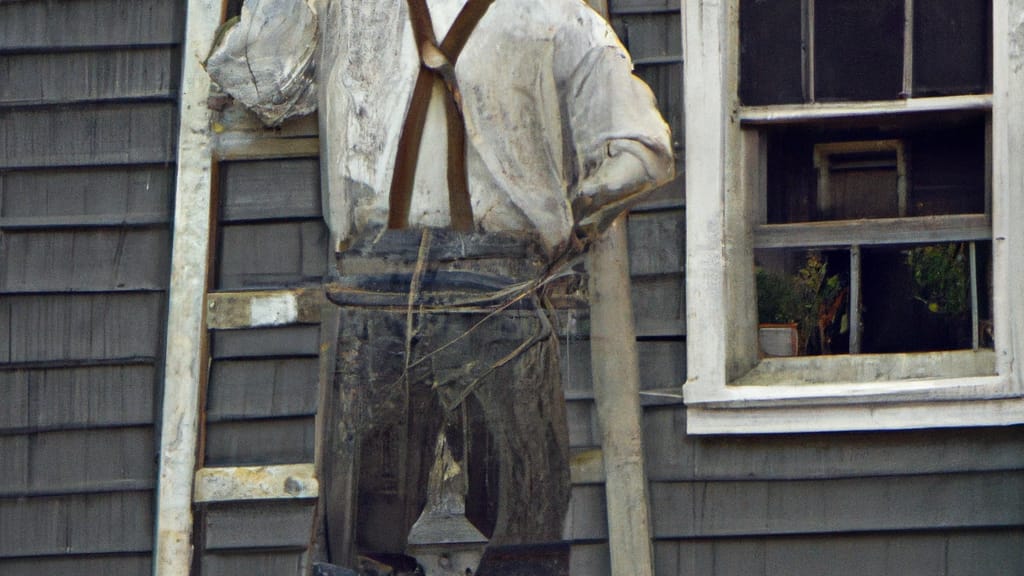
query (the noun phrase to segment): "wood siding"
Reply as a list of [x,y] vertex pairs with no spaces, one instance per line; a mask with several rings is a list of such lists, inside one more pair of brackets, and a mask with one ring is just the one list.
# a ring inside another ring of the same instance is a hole
[[142,574],[149,570],[153,531],[157,391],[160,377],[170,242],[170,214],[183,9],[178,3],[153,0],[41,0],[0,4],[0,248],[0,445],[0,574]]

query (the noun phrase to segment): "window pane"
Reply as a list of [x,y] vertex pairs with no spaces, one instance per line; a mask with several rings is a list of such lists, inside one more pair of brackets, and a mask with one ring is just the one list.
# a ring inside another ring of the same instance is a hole
[[983,118],[976,118],[962,125],[956,125],[942,129],[933,129],[914,135],[909,146],[912,168],[908,216],[922,216],[952,214],[985,213],[985,123]]
[[989,0],[927,0],[914,3],[914,61],[913,80],[915,96],[947,95],[986,92],[990,84],[989,75],[990,20],[991,8]]
[[740,0],[740,99],[744,105],[764,105],[802,102],[804,98],[802,84],[802,19],[801,0]]
[[[967,349],[972,348],[972,306],[969,243],[951,243],[898,248],[864,248],[862,258],[862,352],[867,353],[887,353]],[[984,271],[979,266],[979,276]]]
[[786,327],[795,332],[795,355],[845,354],[849,352],[850,259],[848,250],[773,249],[756,251],[757,283],[757,302],[761,355],[779,356],[794,355],[785,353]]
[[904,5],[902,0],[875,0],[856,2],[845,0],[814,0],[815,99],[821,101],[854,100],[888,100],[898,98],[902,90],[904,21]]

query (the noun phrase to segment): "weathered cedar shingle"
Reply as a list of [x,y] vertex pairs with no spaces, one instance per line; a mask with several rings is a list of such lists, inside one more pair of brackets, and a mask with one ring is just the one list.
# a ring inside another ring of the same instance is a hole
[[654,535],[660,538],[872,531],[920,530],[950,528],[1013,526],[1024,523],[1024,472],[961,473],[960,474],[802,481],[739,481],[654,483],[650,486]]
[[0,557],[17,557],[98,553],[119,553],[148,552],[152,546],[153,510],[152,492],[142,491],[53,497],[41,497],[0,501]]
[[31,2],[7,2],[0,4],[0,50],[48,49],[53,50],[64,48],[130,46],[172,44],[181,42],[184,24],[184,3],[161,0],[39,0]]
[[147,554],[132,554],[130,555],[98,556],[81,556],[0,560],[0,574],[7,576],[38,576],[42,574],[58,574],[62,576],[135,575],[149,574],[152,567],[152,557]]
[[17,363],[55,361],[154,358],[160,353],[162,323],[165,296],[160,293],[130,294],[0,296],[0,363]]
[[211,550],[247,549],[264,547],[277,548],[291,547],[304,549],[310,543],[310,528],[312,524],[313,502],[308,501],[282,501],[239,503],[208,506],[202,515],[205,549]]
[[47,169],[4,173],[0,173],[0,215],[4,218],[26,219],[31,218],[59,220],[59,217],[80,218],[80,222],[88,222],[91,215],[98,220],[117,220],[132,216],[151,215],[169,222],[174,174],[172,167],[162,166],[70,169],[61,170]]
[[300,552],[280,552],[216,553],[210,552],[202,555],[201,572],[202,576],[236,576],[240,575],[253,576],[298,576],[302,567],[304,554]]
[[682,210],[664,210],[651,212],[641,212],[629,215],[628,223],[630,273],[634,276],[642,275],[678,273],[684,271],[684,260],[685,216]]
[[299,325],[286,327],[238,330],[218,330],[211,333],[211,351],[213,358],[219,360],[237,358],[283,357],[318,357],[320,342],[320,325]]
[[218,361],[214,363],[207,391],[207,421],[233,419],[311,415],[315,414],[318,395],[319,361],[315,358],[227,361]]
[[153,164],[173,161],[176,149],[175,132],[176,105],[172,102],[126,104],[122,103],[49,109],[28,108],[0,110],[0,169],[67,166],[88,166],[118,164]]
[[0,459],[5,463],[0,468],[0,496],[17,497],[28,495],[76,493],[118,490],[152,489],[154,474],[154,440],[152,427],[43,433],[0,437]]
[[315,426],[313,417],[265,420],[253,420],[211,423],[207,425],[205,466],[241,466],[307,463],[314,462]]
[[156,378],[156,368],[150,364],[143,365],[62,369],[0,371],[0,397],[6,400],[0,403],[0,433],[11,430],[100,427],[151,424],[153,417],[154,393]]
[[[682,274],[667,274],[632,278],[632,297],[637,335],[643,337],[681,337],[686,335],[686,319],[684,278]],[[680,377],[686,374],[682,371]]]
[[170,232],[167,228],[115,229],[102,229],[58,231],[53,230],[6,232],[0,252],[0,292],[81,292],[157,290],[165,289],[168,283],[170,252]]
[[318,218],[312,220],[267,224],[225,225],[221,229],[217,267],[217,289],[227,290],[260,287],[270,288],[307,283],[320,283],[326,271],[327,243],[327,230],[322,220]]
[[224,162],[220,164],[221,176],[221,199],[220,220],[224,222],[293,218],[317,218],[321,215],[320,168],[318,159],[286,159],[280,160],[245,162]]
[[180,52],[176,47],[166,47],[132,50],[0,55],[0,76],[7,79],[0,86],[0,105],[47,104],[116,99],[170,99],[175,97],[179,82]]
[[586,541],[597,540],[606,540],[608,536],[605,493],[603,485],[578,485],[572,487],[570,505],[563,534],[566,540]]

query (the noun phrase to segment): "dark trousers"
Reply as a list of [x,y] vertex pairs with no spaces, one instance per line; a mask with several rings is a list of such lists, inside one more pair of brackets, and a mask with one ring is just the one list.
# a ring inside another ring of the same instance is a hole
[[[564,400],[561,391],[557,341],[536,297],[530,292],[503,291],[501,285],[515,285],[541,270],[534,264],[540,259],[516,257],[511,264],[505,247],[500,255],[469,258],[471,269],[486,269],[486,275],[450,269],[467,267],[464,255],[453,266],[444,262],[444,241],[431,244],[433,258],[419,262],[420,276],[407,271],[418,267],[414,262],[398,263],[388,272],[347,277],[348,286],[335,294],[340,313],[334,383],[338,412],[334,455],[358,470],[359,498],[350,502],[361,510],[340,522],[359,523],[358,543],[367,548],[404,546],[404,538],[426,501],[427,476],[435,456],[433,448],[438,434],[445,429],[458,457],[469,464],[470,485],[496,467],[484,490],[474,492],[497,502],[490,546],[560,541],[569,498],[568,438]],[[474,457],[483,447],[466,445],[485,437],[495,465]],[[461,236],[455,244],[464,252],[467,240]],[[407,295],[411,289],[418,293],[411,307]],[[493,273],[508,270],[511,277],[499,278]],[[486,507],[487,503],[469,502],[470,508]],[[328,516],[328,530],[335,521]]]

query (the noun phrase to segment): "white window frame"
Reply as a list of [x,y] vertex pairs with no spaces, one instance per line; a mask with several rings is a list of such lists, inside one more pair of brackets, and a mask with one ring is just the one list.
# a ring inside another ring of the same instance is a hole
[[[993,0],[993,94],[985,95],[921,98],[887,102],[794,105],[741,108],[738,99],[738,0],[683,0],[687,217],[686,282],[688,339],[687,348],[688,379],[682,390],[687,407],[687,432],[693,434],[740,434],[903,429],[1024,424],[1024,288],[1024,163],[1015,160],[1024,146],[1024,0]],[[765,171],[758,130],[743,129],[745,125],[799,118],[828,118],[964,109],[991,110],[991,215],[994,352],[955,351],[918,354],[859,355],[758,360],[753,264],[753,202],[747,190],[758,188]]]

